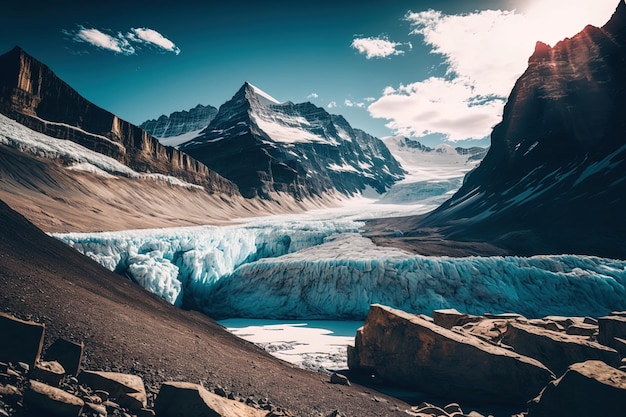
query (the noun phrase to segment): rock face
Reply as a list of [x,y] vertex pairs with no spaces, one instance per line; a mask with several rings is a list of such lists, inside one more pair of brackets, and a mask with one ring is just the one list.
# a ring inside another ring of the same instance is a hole
[[199,385],[185,382],[167,382],[162,385],[155,402],[155,411],[156,415],[164,417],[258,417],[267,415],[266,411],[257,410],[239,402],[225,399],[217,395],[211,393]]
[[487,343],[471,336],[465,336],[443,328],[414,315],[380,305],[373,305],[363,327],[358,331],[354,348],[349,353],[351,370],[374,370],[382,378],[393,383],[407,386],[444,397],[482,402],[523,403],[537,395],[545,385],[554,378],[551,372],[538,361]]
[[510,322],[501,342],[514,348],[516,352],[536,359],[545,365],[556,375],[562,375],[570,365],[579,362],[595,359],[601,360],[614,367],[618,367],[620,363],[620,356],[615,350],[595,342],[587,341],[584,337],[569,335],[526,324]]
[[517,81],[506,104],[502,122],[495,127],[491,136],[491,148],[479,167],[467,176],[464,184],[454,196],[420,223],[420,227],[443,227],[448,238],[475,241],[489,241],[518,254],[555,253],[581,253],[620,258],[626,257],[626,218],[623,214],[626,192],[626,139],[626,65],[626,4],[620,0],[618,8],[608,23],[602,28],[587,26],[582,32],[551,47],[539,42],[525,72]]
[[223,104],[209,126],[197,137],[183,144],[179,148],[238,185],[244,196],[271,199],[275,193],[288,193],[299,199],[335,191],[345,194],[352,194],[363,190],[368,186],[382,192],[396,181],[403,177],[403,170],[381,141],[357,129],[353,129],[343,117],[331,114],[309,102],[297,104],[290,102],[281,103],[249,83],[245,83],[230,101]]
[[29,55],[20,48],[16,47],[0,57],[0,112],[12,119],[34,130],[56,138],[71,140],[92,150],[114,158],[136,171],[158,173],[174,176],[191,183],[201,185],[212,191],[218,191],[230,194],[237,193],[235,186],[210,170],[204,165],[175,149],[161,145],[157,140],[138,127],[127,122],[86,100],[67,84],[61,80],[46,66]]
[[13,363],[22,362],[26,363],[32,369],[38,361],[40,357],[44,339],[45,327],[43,324],[18,319],[6,313],[0,313],[0,361],[13,362]]
[[539,396],[529,403],[528,417],[567,417],[571,416],[586,417],[594,417],[598,416],[613,417],[623,416],[626,409],[626,372],[615,369],[600,361],[588,361],[572,365],[562,377],[548,385]]
[[198,131],[206,128],[216,115],[218,110],[214,107],[209,105],[205,106],[198,104],[197,106],[189,110],[173,112],[169,116],[161,115],[158,119],[154,119],[143,122],[139,127],[143,129],[149,134],[159,139],[163,142],[162,139],[180,136],[194,131]]
[[610,316],[602,317],[598,319],[599,332],[598,337],[599,342],[619,350],[622,355],[626,357],[626,317],[622,316],[612,315]]

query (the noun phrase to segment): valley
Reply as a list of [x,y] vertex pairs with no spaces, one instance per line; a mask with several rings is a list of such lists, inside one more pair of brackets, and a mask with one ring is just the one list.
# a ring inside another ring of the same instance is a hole
[[[45,64],[18,46],[0,56],[0,291],[2,311],[48,332],[32,365],[39,366],[39,353],[49,354],[51,336],[74,341],[85,347],[84,367],[142,378],[149,391],[135,415],[155,415],[160,389],[175,381],[192,381],[231,402],[252,405],[249,415],[334,417],[402,415],[448,417],[562,417],[567,407],[589,409],[617,417],[626,391],[626,222],[623,211],[626,182],[624,104],[626,100],[626,3],[622,0],[603,26],[589,26],[551,46],[537,41],[504,106],[500,122],[491,128],[490,147],[456,146],[453,131],[466,127],[468,141],[493,114],[439,123],[442,129],[400,125],[439,116],[440,109],[414,117],[404,103],[429,82],[440,87],[462,76],[460,63],[451,60],[447,71],[419,83],[385,88],[382,96],[320,103],[317,92],[282,101],[246,80],[220,105],[200,104],[133,124],[88,100]],[[181,50],[157,32],[136,28],[107,37],[82,28],[74,41],[111,49],[123,59],[154,47],[177,56]],[[28,414],[35,377],[28,364],[7,363],[0,375],[0,415]],[[378,138],[352,125],[338,110],[376,109],[389,100],[398,117],[385,125],[395,135]],[[472,94],[456,111],[486,111],[505,99],[463,81]],[[422,21],[411,27],[433,46],[433,23],[446,21],[432,10],[403,18]],[[64,374],[66,389],[96,402],[89,390]],[[414,49],[412,43],[376,42],[403,55]],[[100,415],[121,415],[129,410],[108,404]],[[441,90],[418,106],[441,104],[445,94]],[[482,412],[462,413],[457,397]],[[443,143],[430,146],[419,139],[431,141],[448,131]],[[0,346],[14,349],[11,334]],[[446,55],[446,50],[433,47],[431,53]],[[355,37],[352,48],[365,53]],[[100,413],[81,408],[80,416]],[[581,388],[583,378],[595,388]]]

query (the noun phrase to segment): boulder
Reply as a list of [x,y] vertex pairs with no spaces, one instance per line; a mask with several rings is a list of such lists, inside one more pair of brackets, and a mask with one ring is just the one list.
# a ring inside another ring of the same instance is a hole
[[475,337],[456,333],[405,312],[381,305],[372,305],[364,326],[357,332],[351,365],[357,369],[373,369],[382,378],[400,385],[454,399],[493,403],[521,404],[534,397],[554,376],[545,366],[535,360],[485,342]]
[[582,322],[583,318],[574,317],[558,316],[547,316],[542,319],[547,322],[549,321],[554,322],[558,324],[564,328],[566,328],[578,322]]
[[598,359],[617,367],[620,361],[620,356],[614,349],[585,339],[584,337],[569,335],[526,324],[510,322],[502,340],[506,344],[512,347],[516,352],[539,360],[557,375],[562,375],[571,364],[588,360]]
[[461,326],[469,322],[473,322],[481,320],[482,318],[475,316],[471,316],[467,314],[461,313],[455,309],[441,309],[433,311],[433,320],[436,325],[449,329],[455,326]]
[[163,383],[156,398],[154,410],[156,415],[160,417],[261,417],[266,415],[267,411],[258,410],[236,401],[226,399],[219,396],[208,391],[199,385],[185,382],[170,382]]
[[44,339],[45,328],[44,324],[19,319],[5,313],[0,313],[0,361],[16,363],[20,362],[27,363],[31,370],[40,357]]
[[46,413],[45,415],[54,415],[64,417],[79,416],[82,412],[84,404],[83,400],[62,390],[37,381],[30,381],[30,385],[24,394],[24,404],[30,407],[37,409]]
[[616,348],[619,344],[614,338],[626,339],[626,316],[611,315],[611,316],[600,317],[598,320],[599,331],[597,339],[599,343]]
[[570,335],[587,336],[592,336],[598,332],[598,326],[593,324],[575,323],[566,328],[566,333]]
[[82,370],[78,377],[80,383],[88,386],[94,390],[103,390],[109,393],[112,398],[116,398],[119,405],[135,411],[147,407],[147,398],[145,388],[143,381],[139,376],[127,374],[111,372],[92,371]]
[[462,329],[464,333],[468,333],[473,336],[477,337],[492,344],[500,344],[502,337],[502,335],[506,330],[509,320],[499,319],[485,319],[478,322],[466,324],[458,330]]
[[76,376],[79,372],[83,354],[84,347],[84,343],[78,343],[59,338],[45,351],[45,359],[49,361],[57,361],[62,365],[68,375]]
[[62,365],[55,361],[39,361],[31,371],[29,375],[32,378],[53,386],[58,386],[63,378],[65,374],[65,370]]
[[539,327],[549,330],[556,331],[565,331],[565,327],[557,322],[551,320],[541,319],[532,319],[525,322],[528,324]]
[[600,361],[593,360],[575,364],[569,367],[563,376],[547,385],[540,395],[529,403],[528,417],[569,417],[573,416],[582,417],[624,417],[626,408],[626,372],[618,370]]
[[344,375],[335,372],[331,374],[330,379],[330,383],[335,384],[350,386],[351,385],[349,379]]

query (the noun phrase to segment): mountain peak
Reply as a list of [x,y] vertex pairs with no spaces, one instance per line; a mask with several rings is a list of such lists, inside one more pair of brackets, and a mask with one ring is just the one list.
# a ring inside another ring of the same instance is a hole
[[550,58],[551,52],[553,48],[549,45],[540,41],[536,41],[535,49],[532,55],[529,59],[529,63],[542,61],[546,59]]
[[280,105],[281,103],[273,97],[264,91],[248,82],[249,81],[245,81],[239,92],[245,94],[249,99],[250,95],[256,98],[261,104],[266,105]]

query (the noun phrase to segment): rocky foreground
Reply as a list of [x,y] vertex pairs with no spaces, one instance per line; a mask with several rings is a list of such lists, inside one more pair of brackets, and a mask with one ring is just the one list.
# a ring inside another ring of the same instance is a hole
[[[447,398],[491,404],[516,404],[527,410],[518,416],[537,417],[581,416],[595,417],[626,416],[626,358],[626,321],[626,312],[615,312],[608,316],[597,319],[589,317],[546,317],[542,319],[527,319],[517,314],[471,316],[452,309],[434,311],[433,318],[423,315],[415,315],[381,305],[373,305],[364,326],[357,331],[355,347],[348,350],[349,368],[356,372],[373,373],[389,382]],[[459,417],[463,414],[452,407],[439,408],[428,403],[407,412],[414,416]]]
[[[354,347],[349,347],[350,377],[364,372],[390,384],[408,387],[442,400],[455,399],[471,403],[518,405],[521,412],[512,417],[623,416],[626,411],[626,355],[626,312],[616,312],[601,318],[552,316],[541,319],[528,319],[516,314],[472,316],[451,309],[434,311],[433,316],[415,315],[381,305],[373,305],[364,326],[358,330]],[[269,399],[235,393],[219,385],[209,386],[181,381],[165,381],[159,384],[145,383],[141,376],[129,373],[86,369],[84,361],[85,344],[58,338],[43,351],[46,325],[4,313],[0,313],[0,392],[0,416],[29,416],[34,415],[81,416],[176,416],[273,417],[298,415],[272,403]],[[485,417],[476,411],[465,413],[458,403],[439,406],[425,402],[410,408],[390,408],[388,412],[418,417]],[[334,372],[326,383],[347,386],[352,385],[345,375]],[[322,416],[347,417],[340,410]],[[384,398],[374,396],[373,402],[387,402]]]

